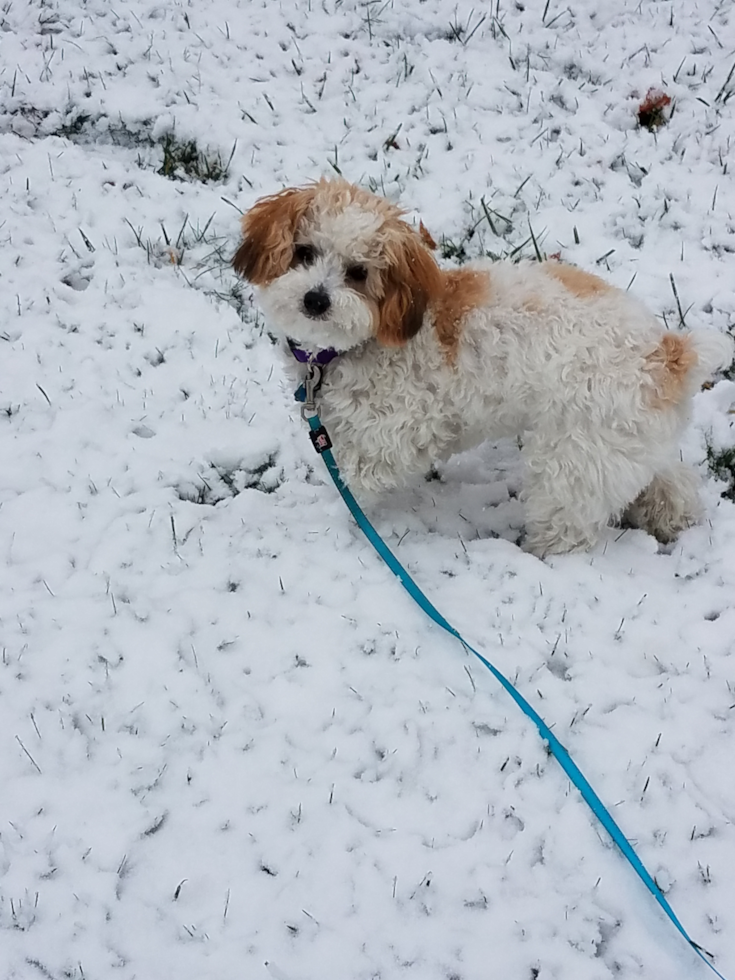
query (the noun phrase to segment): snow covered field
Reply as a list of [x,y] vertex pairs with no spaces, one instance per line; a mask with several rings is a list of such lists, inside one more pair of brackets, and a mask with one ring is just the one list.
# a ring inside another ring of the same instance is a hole
[[[731,0],[491,0],[282,0],[120,0],[14,0],[0,12],[0,980],[607,980],[614,977],[672,980],[713,976],[675,931],[602,831],[530,725],[482,666],[425,619],[360,536],[309,445],[276,353],[246,288],[229,271],[240,215],[260,195],[334,171],[389,195],[426,223],[449,263],[482,253],[552,252],[639,294],[667,323],[731,328],[735,319],[735,12]],[[522,552],[518,452],[510,443],[455,458],[430,480],[370,505],[370,516],[439,609],[517,685],[564,742],[635,846],[693,937],[735,978],[735,508],[706,458],[735,445],[735,383],[725,379],[700,395],[683,451],[704,476],[707,520],[664,549],[642,532],[613,529],[592,553],[540,561]],[[669,94],[671,118],[654,131],[638,125],[637,109],[652,86]]]

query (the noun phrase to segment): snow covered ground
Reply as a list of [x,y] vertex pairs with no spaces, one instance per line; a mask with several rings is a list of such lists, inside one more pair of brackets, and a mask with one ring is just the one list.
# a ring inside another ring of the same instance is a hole
[[[524,717],[476,660],[424,618],[361,538],[312,451],[261,318],[226,264],[237,242],[239,213],[265,192],[336,171],[399,200],[440,239],[448,263],[486,252],[534,255],[533,243],[633,290],[669,323],[730,328],[735,320],[735,10],[730,0],[500,0],[474,5],[453,0],[203,0],[162,4],[155,0],[15,0],[0,12],[0,978],[71,980],[578,980],[703,978],[709,975],[616,851]],[[722,380],[700,396],[683,451],[704,475],[707,521],[665,549],[641,532],[614,530],[592,553],[539,561],[520,550],[519,462],[514,445],[490,446],[452,461],[434,479],[371,504],[370,516],[441,611],[508,676],[551,724],[635,845],[690,933],[735,980],[735,508],[705,458],[735,445],[735,382]],[[673,98],[671,119],[655,131],[637,126],[637,108],[652,86]],[[193,176],[166,177],[187,152]]]

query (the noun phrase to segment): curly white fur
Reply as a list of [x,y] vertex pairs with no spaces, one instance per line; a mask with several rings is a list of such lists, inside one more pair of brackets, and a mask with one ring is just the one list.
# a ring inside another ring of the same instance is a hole
[[[588,547],[610,521],[623,515],[666,541],[701,516],[695,475],[679,461],[678,442],[693,394],[711,373],[731,361],[731,340],[711,330],[670,335],[636,299],[579,270],[557,263],[477,263],[454,272],[439,271],[422,240],[388,203],[341,181],[323,181],[261,201],[244,220],[244,240],[234,266],[255,282],[270,328],[311,350],[332,346],[344,353],[329,366],[319,397],[320,415],[334,441],[336,458],[346,481],[353,489],[379,490],[397,485],[412,474],[425,472],[433,461],[488,439],[520,434],[525,468],[523,497],[527,515],[527,548],[540,556]],[[257,265],[263,243],[258,227],[269,210],[276,223],[288,195],[302,194],[298,216],[284,232],[287,259],[266,271]],[[402,297],[405,321],[415,321],[403,334],[381,319],[402,285],[396,274],[410,281],[410,298]],[[305,309],[304,297],[312,289],[328,297],[329,308],[316,314]]]

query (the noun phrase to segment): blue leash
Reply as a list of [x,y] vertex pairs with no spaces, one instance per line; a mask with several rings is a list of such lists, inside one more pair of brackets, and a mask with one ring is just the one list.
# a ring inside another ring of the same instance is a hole
[[310,428],[310,438],[316,450],[322,457],[333,481],[357,524],[381,558],[424,612],[439,626],[456,639],[488,669],[526,716],[534,722],[542,738],[582,797],[663,911],[695,953],[722,980],[726,980],[708,959],[703,948],[691,939],[652,876],[645,867],[608,810],[565,748],[542,718],[506,677],[489,661],[469,644],[433,605],[388,547],[363,512],[352,493],[344,483],[331,450],[331,441],[314,408],[314,397],[321,381],[321,371],[311,366],[305,383],[296,390],[296,400],[305,403],[302,413]]

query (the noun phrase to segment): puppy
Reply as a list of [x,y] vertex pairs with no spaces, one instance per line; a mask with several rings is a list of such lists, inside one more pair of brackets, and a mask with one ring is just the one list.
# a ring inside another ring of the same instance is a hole
[[595,276],[562,262],[475,262],[459,269],[441,270],[427,246],[428,236],[411,228],[395,205],[343,180],[323,180],[260,199],[242,220],[243,239],[233,261],[234,269],[253,284],[270,328],[287,340],[300,359],[330,360],[318,398],[320,416],[331,436],[342,475],[352,490],[380,490],[398,485],[412,474],[426,472],[432,462],[492,438],[521,435],[528,550],[540,556],[587,548],[610,521],[623,516],[665,542],[700,517],[696,475],[679,461],[678,442],[693,395],[711,373],[732,361],[731,339],[714,331],[667,332],[639,302]]

